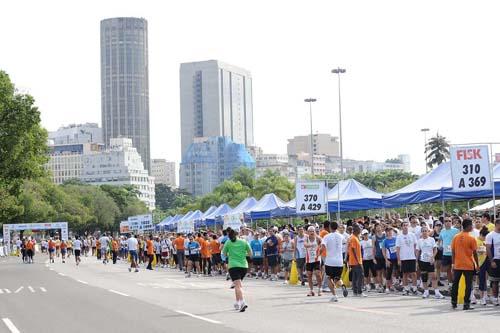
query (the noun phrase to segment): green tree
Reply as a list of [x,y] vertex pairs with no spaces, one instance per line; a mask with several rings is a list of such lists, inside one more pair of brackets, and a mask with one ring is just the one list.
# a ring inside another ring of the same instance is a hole
[[255,169],[245,168],[246,167],[242,167],[240,168],[235,170],[231,179],[235,182],[239,182],[240,183],[244,186],[250,189],[253,189],[255,184],[255,177],[256,179]]
[[288,201],[292,199],[295,195],[295,186],[285,177],[280,175],[278,171],[266,170],[263,175],[256,180],[255,186],[253,190],[253,194],[256,198],[260,198],[264,195],[268,193],[274,193],[284,201]]
[[435,137],[430,138],[427,144],[425,149],[427,165],[432,169],[435,166],[439,165],[447,160],[450,156],[449,149],[450,145],[445,136],[441,136],[438,132]]
[[25,180],[36,179],[46,174],[43,165],[47,160],[47,131],[40,126],[40,113],[34,105],[34,99],[30,95],[18,93],[9,77],[4,71],[0,71],[0,208],[0,219],[9,221],[23,211],[17,201],[23,184]]

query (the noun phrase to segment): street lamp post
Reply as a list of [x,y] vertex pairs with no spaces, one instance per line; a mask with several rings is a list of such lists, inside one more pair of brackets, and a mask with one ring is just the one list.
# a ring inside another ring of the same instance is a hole
[[317,101],[317,99],[313,98],[308,98],[304,100],[307,103],[309,103],[310,119],[310,142],[311,148],[310,146],[311,152],[311,175],[314,176],[314,157],[313,138],[313,132],[312,113],[312,103]]
[[[342,126],[342,122],[341,99],[341,84],[340,75],[346,73],[346,69],[338,67],[330,71],[332,72],[330,73],[337,74],[338,80],[338,93],[339,125],[339,141],[340,159],[340,163],[341,181],[344,177],[343,158],[343,145]],[[338,206],[337,219],[340,223],[340,182],[339,180],[338,191]]]
[[426,173],[428,172],[427,157],[426,149],[427,143],[427,132],[431,129],[427,128],[424,128],[420,131],[424,133],[424,145],[425,161]]

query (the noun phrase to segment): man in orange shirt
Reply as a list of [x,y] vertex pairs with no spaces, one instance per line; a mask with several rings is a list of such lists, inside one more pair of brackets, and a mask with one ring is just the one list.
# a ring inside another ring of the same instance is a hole
[[148,260],[148,264],[146,269],[150,270],[154,269],[152,267],[152,264],[154,256],[154,246],[153,237],[151,234],[146,242],[146,248]]
[[184,267],[184,256],[185,258],[184,243],[185,241],[181,234],[179,233],[173,243],[175,243],[173,245],[176,249],[177,253],[178,265],[180,271],[183,271]]
[[353,225],[353,231],[352,235],[349,240],[348,245],[348,263],[352,273],[352,287],[354,296],[360,297],[361,296],[366,297],[362,290],[364,277],[363,272],[362,260],[361,245],[359,240],[359,236],[361,232],[360,226],[357,223]]
[[34,240],[28,239],[27,243],[26,244],[26,248],[27,262],[32,264],[33,263],[34,245]]
[[211,260],[210,245],[208,235],[206,232],[203,235],[203,237],[199,237],[198,242],[200,243],[201,249],[201,259],[202,257],[201,269],[203,273],[203,275],[211,275]]
[[113,264],[116,264],[118,255],[119,247],[119,243],[116,237],[114,238],[112,238],[112,244],[111,242],[112,248],[112,260]]
[[54,263],[55,246],[55,242],[50,238],[48,243],[49,259],[51,263]]
[[452,252],[453,274],[454,275],[451,296],[452,307],[453,309],[457,308],[457,302],[459,282],[463,274],[466,285],[464,299],[464,303],[463,310],[470,310],[474,309],[470,305],[470,299],[473,277],[474,273],[478,268],[477,243],[474,237],[469,234],[472,230],[473,226],[471,219],[467,218],[462,221],[462,232],[458,233],[453,239],[451,245]]
[[[212,235],[212,242],[211,240],[209,246],[212,260],[211,264],[213,268],[212,272],[218,271],[220,276],[222,274],[222,270],[221,265],[222,261],[221,256],[220,244],[218,241],[217,235],[213,234],[215,235]],[[214,275],[216,274],[211,274]]]

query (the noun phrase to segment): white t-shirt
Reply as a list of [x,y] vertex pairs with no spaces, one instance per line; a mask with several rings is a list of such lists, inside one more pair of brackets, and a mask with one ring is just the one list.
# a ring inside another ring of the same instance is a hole
[[486,237],[485,241],[486,245],[491,245],[493,244],[492,248],[493,254],[493,259],[499,259],[500,261],[500,233],[493,231],[492,230]]
[[109,242],[109,238],[106,236],[104,236],[99,239],[100,243],[101,249],[107,249],[108,247]]
[[367,239],[369,240],[361,240],[360,244],[361,244],[363,255],[363,260],[372,260],[374,259],[373,252],[373,240],[371,239]]
[[301,238],[298,234],[295,238],[296,246],[296,257],[299,258],[305,258],[306,256],[306,250],[304,246],[305,240],[306,235],[303,235]]
[[409,228],[409,232],[410,232],[414,233],[417,239],[418,240],[421,236],[421,226],[417,225],[414,227],[410,226]]
[[74,250],[81,250],[82,242],[79,240],[75,240],[73,244],[73,246]]
[[350,236],[350,235],[345,232],[342,234],[338,233],[343,237],[342,246],[342,252],[345,253],[347,252],[347,246],[348,240]]
[[475,228],[469,233],[469,234],[475,238],[478,238],[480,235],[480,230],[479,230]]
[[396,241],[396,247],[399,247],[400,259],[401,260],[416,260],[415,252],[415,248],[417,241],[415,234],[408,232],[406,235],[402,233],[397,236]]
[[421,251],[419,260],[423,261],[424,262],[430,262],[433,257],[434,253],[433,252],[434,248],[437,247],[435,240],[431,237],[428,237],[425,239],[422,238],[417,241],[417,248],[420,252]]
[[340,233],[334,232],[326,235],[322,240],[322,245],[325,245],[326,249],[325,265],[333,267],[342,267],[343,265],[342,247],[344,238]]
[[129,251],[137,251],[138,249],[138,242],[136,238],[134,237],[132,237],[127,240],[127,246]]

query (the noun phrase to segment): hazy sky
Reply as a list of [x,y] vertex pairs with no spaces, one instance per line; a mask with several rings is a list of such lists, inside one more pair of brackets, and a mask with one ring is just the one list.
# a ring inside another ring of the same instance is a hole
[[183,62],[217,59],[251,70],[253,78],[255,139],[267,153],[286,153],[287,138],[309,132],[308,106],[302,101],[307,97],[317,98],[313,111],[314,132],[338,134],[337,81],[329,71],[336,66],[346,67],[347,72],[342,79],[344,154],[346,158],[384,160],[400,153],[410,153],[414,172],[424,172],[423,137],[420,128],[429,127],[432,135],[438,131],[456,143],[498,140],[498,128],[500,104],[500,23],[498,16],[500,5],[495,1],[313,1],[218,1],[214,0],[190,1],[25,1],[2,2],[0,68],[6,70],[19,88],[33,94],[42,112],[43,125],[50,131],[71,123],[101,122],[99,25],[100,19],[122,16],[144,17],[149,21],[150,108],[152,157],[180,161],[179,64]]

